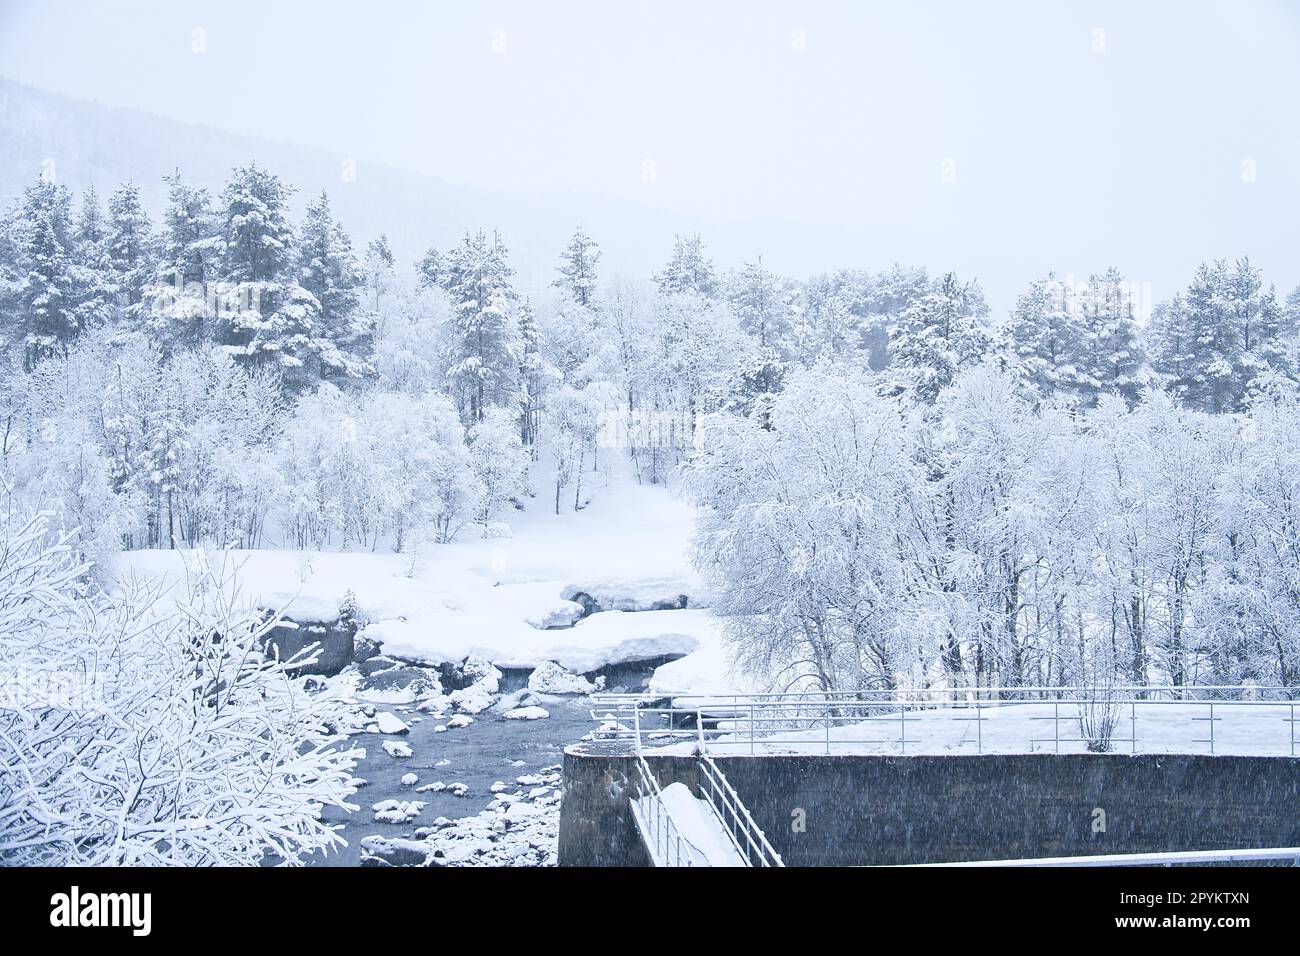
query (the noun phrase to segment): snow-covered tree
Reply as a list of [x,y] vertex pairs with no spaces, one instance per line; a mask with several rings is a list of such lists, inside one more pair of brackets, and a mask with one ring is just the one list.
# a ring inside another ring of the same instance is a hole
[[466,422],[482,421],[489,406],[514,406],[518,396],[517,377],[524,345],[514,310],[516,296],[511,283],[513,272],[508,263],[507,251],[497,233],[490,238],[484,231],[466,235],[463,242],[445,255],[426,260],[433,281],[451,297],[453,311],[452,324],[454,333],[449,340],[448,374],[457,390],[462,414]]
[[79,294],[74,257],[70,195],[66,187],[42,180],[25,189],[19,217],[15,269],[17,273],[13,312],[8,337],[23,350],[25,367],[30,371],[43,357],[63,353],[80,330]]
[[701,237],[697,234],[684,238],[679,235],[675,237],[673,252],[669,262],[663,271],[654,277],[660,294],[667,295],[688,293],[706,297],[713,297],[721,294],[721,286],[714,271],[712,260],[705,256]]
[[122,184],[109,199],[106,243],[107,257],[118,293],[118,307],[124,319],[133,323],[138,320],[146,284],[153,276],[154,268],[152,227],[136,186],[130,182]]
[[351,240],[340,224],[333,219],[326,193],[308,204],[297,247],[300,285],[313,296],[318,306],[313,320],[320,350],[320,370],[323,377],[356,378],[370,372],[369,356],[373,343],[374,315],[363,307],[361,299],[366,276],[353,253]]
[[250,368],[271,368],[280,372],[289,390],[300,390],[319,380],[322,359],[332,361],[337,350],[319,325],[320,302],[298,283],[295,238],[286,212],[291,189],[276,176],[254,165],[235,170],[222,195],[221,232],[222,242],[221,277],[227,286],[218,305],[218,340],[242,364]]
[[6,674],[6,699],[0,718],[0,862],[9,865],[259,865],[269,858],[294,863],[341,846],[338,830],[320,819],[323,807],[357,809],[346,800],[356,790],[351,773],[360,755],[337,730],[345,707],[336,695],[308,691],[293,662],[277,662],[264,652],[264,638],[274,623],[235,602],[228,578],[200,562],[191,568],[186,591],[168,601],[135,590],[111,599],[84,585],[84,572],[67,537],[52,535],[42,518],[8,524],[0,548],[0,561],[10,571],[0,579],[0,673]]
[[1244,258],[1231,265],[1223,260],[1202,264],[1177,306],[1168,306],[1158,314],[1153,335],[1153,367],[1162,374],[1175,394],[1190,407],[1209,412],[1237,411],[1244,407],[1249,398],[1279,381],[1295,383],[1297,376],[1294,356],[1297,327],[1293,314],[1277,303],[1273,288],[1265,289],[1259,271]]
[[1004,331],[1007,364],[1034,394],[1047,398],[1057,395],[1076,399],[1082,390],[1084,334],[1079,310],[1067,285],[1050,274],[1044,278],[1034,280],[1027,291],[1019,296]]
[[931,291],[907,309],[900,318],[896,336],[891,346],[891,368],[899,384],[911,390],[923,402],[933,402],[941,389],[952,382],[960,371],[978,365],[994,348],[994,337],[986,320],[988,309],[978,282],[963,283],[951,272],[938,279]]
[[168,203],[161,225],[158,262],[152,282],[146,286],[144,327],[166,351],[197,346],[216,335],[215,318],[218,303],[215,290],[208,285],[217,276],[222,250],[222,243],[208,190],[187,185],[177,171],[164,179],[168,186]]
[[552,285],[566,291],[582,306],[588,308],[593,305],[597,288],[597,269],[601,253],[595,241],[584,233],[579,225],[561,257],[561,262],[557,269],[561,276]]
[[469,430],[469,448],[473,470],[479,485],[479,499],[476,518],[478,522],[485,525],[507,511],[515,500],[523,495],[529,457],[523,446],[515,418],[508,409],[494,408]]

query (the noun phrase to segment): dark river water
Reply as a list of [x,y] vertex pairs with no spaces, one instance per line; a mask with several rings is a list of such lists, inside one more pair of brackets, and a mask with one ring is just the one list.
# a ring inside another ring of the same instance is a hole
[[[453,819],[477,815],[492,803],[491,785],[498,780],[514,786],[516,777],[562,763],[563,749],[594,729],[587,698],[569,698],[545,705],[551,717],[535,721],[507,720],[490,709],[474,717],[474,724],[440,733],[433,729],[446,721],[385,705],[376,705],[377,711],[389,710],[411,726],[408,736],[361,734],[351,739],[368,753],[353,773],[369,782],[349,799],[362,808],[353,814],[327,807],[323,818],[328,822],[345,824],[346,849],[313,859],[313,865],[355,866],[360,864],[360,840],[368,835],[413,838],[416,828],[430,825],[440,816]],[[425,801],[423,812],[408,824],[375,823],[372,805],[388,799]],[[467,784],[470,792],[462,798],[443,792],[415,793],[416,787],[435,782]],[[402,740],[415,751],[409,759],[391,758],[382,747],[383,740]],[[420,778],[414,787],[401,786],[400,777],[413,772]],[[417,723],[410,723],[416,715],[425,718]],[[449,764],[435,766],[444,759]]]

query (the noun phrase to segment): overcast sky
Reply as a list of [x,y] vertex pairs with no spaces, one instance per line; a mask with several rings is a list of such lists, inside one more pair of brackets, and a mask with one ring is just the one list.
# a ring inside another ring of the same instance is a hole
[[429,172],[446,179],[503,190],[598,193],[716,222],[781,221],[856,230],[909,230],[935,250],[922,264],[1013,271],[1020,286],[1045,263],[1064,273],[1100,270],[1110,263],[1166,286],[1205,256],[1252,254],[1281,285],[1299,280],[1294,223],[1300,200],[1300,3],[1279,1],[1114,3],[1068,2],[579,3],[185,2],[103,3],[0,0],[0,73],[58,91]]

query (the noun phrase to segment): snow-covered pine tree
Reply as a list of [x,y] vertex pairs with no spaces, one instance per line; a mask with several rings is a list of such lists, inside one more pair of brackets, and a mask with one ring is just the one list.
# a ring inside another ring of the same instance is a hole
[[92,184],[84,192],[74,231],[75,264],[78,273],[77,284],[79,289],[76,324],[81,329],[99,326],[109,321],[113,315],[116,290],[112,266],[109,259],[107,224],[100,206],[95,188]]
[[934,283],[933,289],[907,309],[900,318],[897,334],[891,346],[891,367],[898,370],[897,381],[900,386],[912,389],[920,401],[932,403],[943,388],[952,382],[960,370],[977,364],[993,350],[994,338],[986,320],[989,311],[977,281],[963,283],[950,271]]
[[1265,287],[1261,271],[1252,265],[1248,257],[1237,260],[1225,282],[1229,308],[1237,326],[1241,342],[1236,373],[1239,388],[1238,403],[1242,405],[1261,392],[1278,383],[1294,383],[1297,379],[1294,350],[1297,327],[1294,319],[1278,301],[1275,288],[1271,285]]
[[1077,398],[1081,389],[1080,346],[1083,337],[1080,318],[1068,286],[1049,273],[1046,277],[1034,280],[1026,291],[1019,296],[1004,331],[1006,364],[1019,381],[1036,395],[1046,398],[1058,395],[1069,398]]
[[561,256],[561,261],[557,269],[561,276],[551,284],[557,288],[565,289],[582,307],[591,307],[595,298],[597,283],[597,269],[601,253],[595,241],[584,233],[583,228],[579,226]]
[[736,378],[737,406],[744,414],[769,405],[771,398],[780,388],[788,365],[794,354],[794,321],[797,315],[793,294],[776,275],[763,268],[761,258],[747,264],[742,271],[731,279],[728,297],[740,327],[753,341],[754,347],[746,351],[746,357]]
[[361,298],[366,275],[354,254],[351,240],[341,225],[332,218],[327,194],[323,191],[319,198],[309,203],[298,241],[300,283],[320,304],[314,321],[319,342],[322,377],[357,378],[370,370],[369,354],[373,346],[374,315],[362,307]]
[[543,336],[529,301],[525,299],[520,301],[516,310],[517,321],[522,348],[519,372],[520,436],[530,455],[534,454],[540,425],[545,364],[541,351]]
[[168,185],[168,204],[163,218],[159,240],[159,256],[152,283],[146,290],[145,326],[153,338],[167,351],[195,346],[213,336],[217,299],[208,285],[217,274],[224,247],[208,190],[187,185],[177,171],[163,179]]
[[17,229],[15,309],[7,337],[22,350],[25,370],[30,371],[43,357],[64,353],[79,330],[79,294],[76,265],[73,256],[75,239],[71,219],[71,197],[65,186],[41,179],[25,190]]
[[287,214],[287,202],[293,190],[276,176],[254,164],[234,171],[223,192],[221,278],[227,286],[221,299],[218,318],[219,340],[245,368],[275,368],[282,374],[287,391],[298,391],[319,381],[321,357],[331,352],[333,345],[318,326],[320,303],[297,282],[295,239]]
[[425,257],[430,269],[420,268],[426,280],[430,277],[451,297],[453,308],[453,332],[449,346],[449,376],[458,392],[458,406],[467,425],[483,420],[488,406],[515,406],[518,394],[518,370],[525,349],[514,307],[516,295],[511,283],[513,272],[507,261],[507,250],[496,232],[490,238],[483,230],[466,235],[462,243],[440,258]]
[[1135,313],[1135,308],[1129,284],[1118,270],[1111,266],[1104,274],[1091,276],[1080,303],[1082,312],[1075,367],[1080,373],[1081,396],[1089,406],[1095,405],[1102,394],[1118,394],[1131,404],[1136,401],[1147,379],[1147,359]]
[[1273,288],[1264,289],[1261,273],[1246,258],[1231,264],[1222,259],[1200,265],[1177,310],[1164,309],[1153,329],[1154,366],[1188,407],[1207,412],[1240,411],[1254,394],[1279,382],[1295,382],[1297,375],[1295,364],[1296,315],[1279,306]]
[[385,234],[381,234],[378,238],[371,240],[367,247],[365,264],[366,268],[366,285],[371,297],[371,307],[377,315],[380,313],[381,299],[392,283],[395,263],[394,257]]
[[139,189],[132,183],[128,182],[121,185],[111,196],[108,207],[107,254],[118,296],[117,304],[121,317],[133,325],[139,318],[146,285],[153,277],[154,264],[152,227],[139,195]]
[[701,237],[696,234],[684,239],[679,235],[675,237],[673,254],[664,271],[654,276],[659,292],[665,295],[691,293],[707,297],[714,297],[720,294],[721,289],[713,267],[712,260],[705,256]]

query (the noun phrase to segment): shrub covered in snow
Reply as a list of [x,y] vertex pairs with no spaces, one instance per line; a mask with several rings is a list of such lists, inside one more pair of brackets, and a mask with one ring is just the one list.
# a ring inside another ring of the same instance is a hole
[[0,865],[257,865],[268,853],[295,864],[306,854],[339,846],[339,833],[320,819],[323,806],[345,807],[355,789],[351,771],[361,751],[342,747],[336,728],[346,723],[345,703],[327,688],[312,695],[293,671],[302,661],[277,662],[261,652],[269,623],[237,605],[228,582],[202,561],[191,567],[187,592],[172,605],[137,589],[113,600],[89,587],[68,538],[49,534],[43,517],[6,530],[0,551],[0,671],[7,693],[0,710]]

